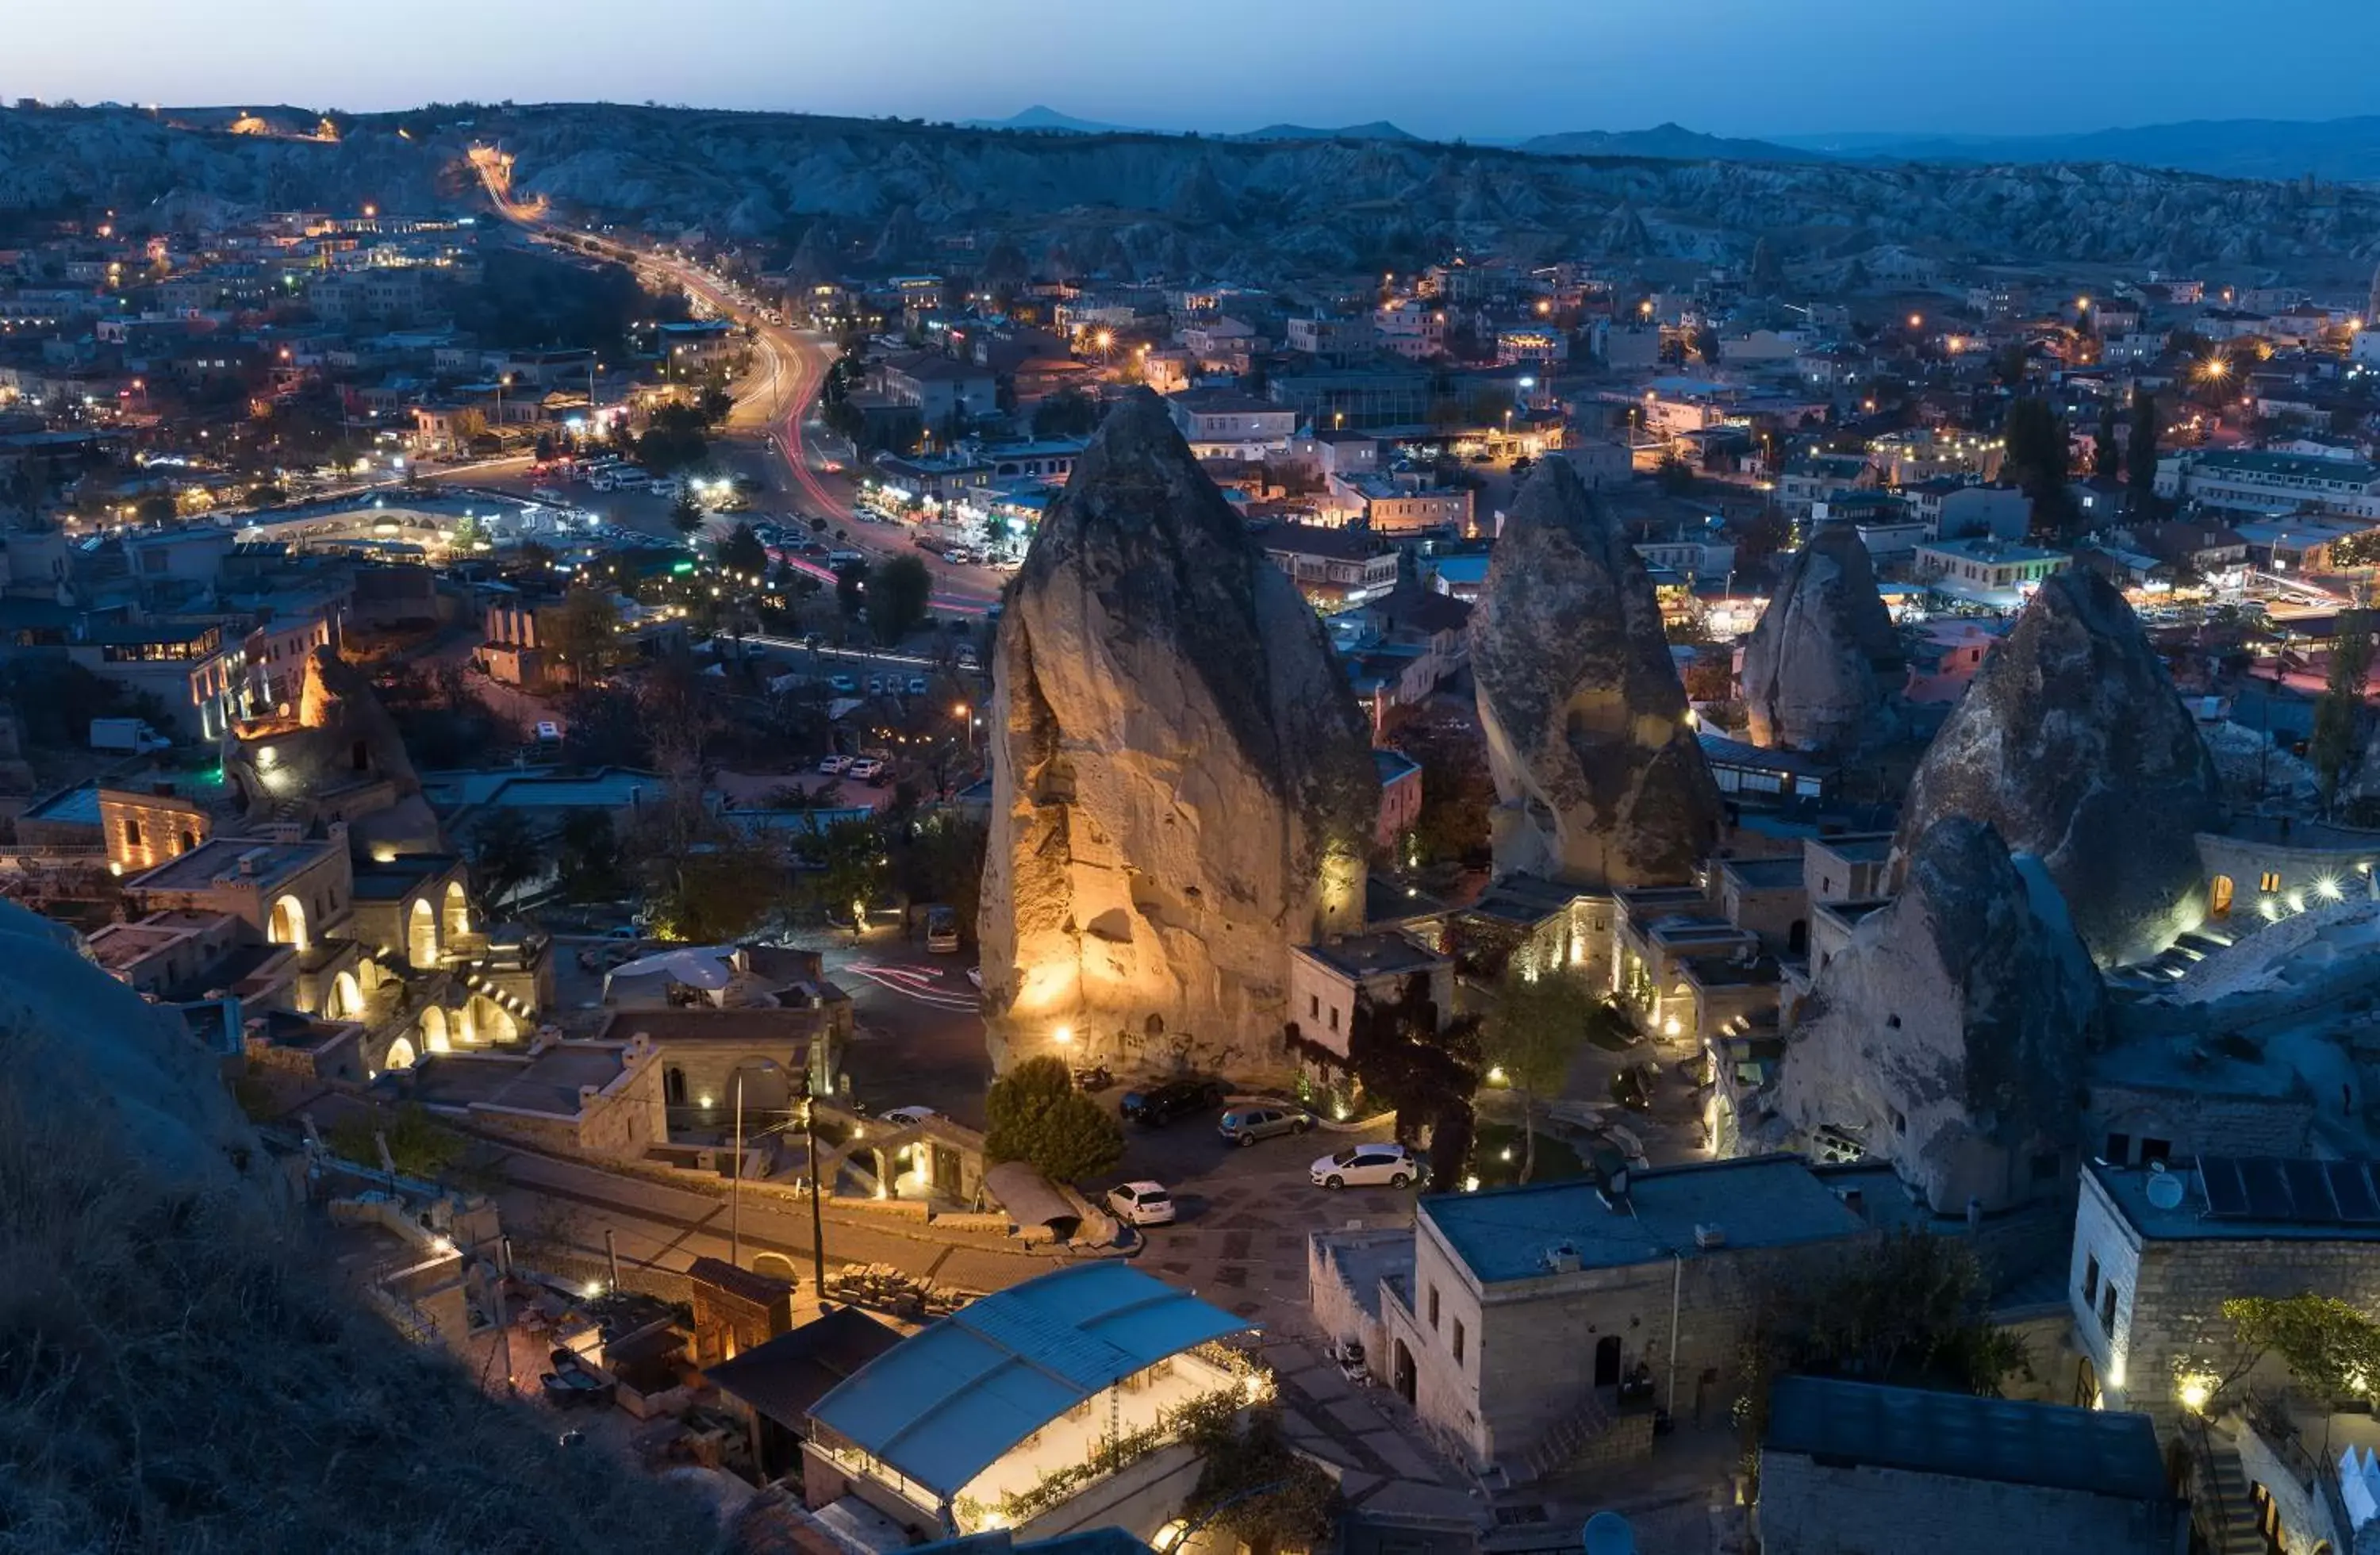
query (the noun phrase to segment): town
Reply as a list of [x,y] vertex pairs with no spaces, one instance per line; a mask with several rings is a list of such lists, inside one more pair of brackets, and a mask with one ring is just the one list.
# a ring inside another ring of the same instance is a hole
[[[0,151],[107,137],[181,170],[137,202],[134,172],[0,189],[0,1020],[24,1169],[124,1230],[126,1323],[237,1325],[230,1289],[299,1281],[291,1326],[370,1379],[370,1454],[405,1441],[455,1501],[534,1499],[636,1548],[857,1554],[1090,1539],[1122,1554],[2080,1549],[2243,1554],[2380,1549],[2380,195],[2358,182],[2171,179],[2266,237],[2138,258],[2036,231],[1687,224],[1623,200],[1593,224],[1524,217],[1563,157],[1316,132],[1242,140],[892,123],[904,157],[1164,158],[1108,217],[917,201],[702,224],[589,185],[573,160],[585,110],[461,104],[376,115],[23,103],[0,111]],[[1330,155],[1352,185],[1413,173],[1410,216],[1352,251],[1211,241],[1260,205],[1262,158]],[[119,1483],[112,1423],[87,1421],[34,1491],[126,1527],[268,1515],[164,1460]],[[27,1266],[76,1268],[68,1217],[10,1232]],[[153,1359],[173,1392],[265,1365],[193,1352]],[[146,1171],[237,1233],[138,1197]]]

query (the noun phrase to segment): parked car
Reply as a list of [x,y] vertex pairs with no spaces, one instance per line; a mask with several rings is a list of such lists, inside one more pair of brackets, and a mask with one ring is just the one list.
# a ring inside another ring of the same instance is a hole
[[929,683],[925,677],[911,677],[906,684],[906,694],[912,697],[921,697],[927,694],[929,689]]
[[830,754],[820,760],[816,769],[820,773],[829,775],[839,775],[846,773],[852,764],[852,758],[839,754]]
[[550,485],[540,485],[534,488],[531,494],[537,500],[553,503],[562,503],[567,500],[565,492],[559,489]]
[[880,776],[884,770],[884,764],[881,760],[870,758],[860,758],[851,762],[846,773],[851,779],[860,782],[872,782]]
[[1221,1082],[1209,1078],[1194,1078],[1171,1081],[1147,1092],[1127,1092],[1120,1105],[1123,1118],[1148,1127],[1160,1127],[1177,1119],[1222,1105],[1226,1092]]
[[905,1127],[919,1124],[941,1115],[935,1109],[920,1105],[910,1105],[882,1111],[878,1115],[882,1121]]
[[872,697],[884,694],[887,688],[885,679],[880,676],[869,676],[866,683],[867,693]]
[[1310,1177],[1316,1184],[1334,1191],[1348,1186],[1387,1185],[1400,1189],[1421,1180],[1426,1173],[1423,1164],[1405,1146],[1392,1143],[1357,1145],[1315,1160],[1310,1167]]
[[1139,1181],[1121,1184],[1110,1190],[1105,1199],[1111,1210],[1125,1222],[1136,1226],[1168,1224],[1176,1221],[1177,1208],[1168,1190],[1155,1181]]
[[838,695],[856,695],[857,684],[852,675],[838,673],[829,678],[830,688]]
[[1253,1146],[1260,1140],[1286,1134],[1304,1134],[1313,1126],[1312,1117],[1301,1112],[1260,1106],[1233,1108],[1225,1112],[1219,1122],[1219,1132],[1223,1138],[1242,1147]]
[[942,904],[929,908],[926,921],[927,948],[929,954],[955,954],[961,949],[959,924],[954,909]]

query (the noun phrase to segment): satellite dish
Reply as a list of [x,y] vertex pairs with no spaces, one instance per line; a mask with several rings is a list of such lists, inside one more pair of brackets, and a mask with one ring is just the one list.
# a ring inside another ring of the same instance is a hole
[[2157,1209],[2170,1210],[2180,1207],[2185,1196],[2185,1190],[2179,1177],[2161,1169],[2152,1172],[2145,1185],[2145,1194],[2150,1203]]
[[1619,1513],[1607,1511],[1595,1513],[1585,1525],[1583,1542],[1585,1555],[1636,1555],[1637,1546],[1631,1525]]

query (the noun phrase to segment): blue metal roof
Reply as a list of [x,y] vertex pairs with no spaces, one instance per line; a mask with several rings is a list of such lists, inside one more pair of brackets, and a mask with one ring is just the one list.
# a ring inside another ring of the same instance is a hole
[[1064,1268],[972,1303],[868,1364],[819,1402],[810,1417],[915,1483],[946,1499],[957,1493],[1032,1432],[1121,1379],[1195,1345],[1250,1329],[1245,1320],[1124,1264],[1104,1261]]
[[1951,1477],[2049,1488],[2160,1503],[2168,1499],[2168,1482],[2154,1427],[2147,1415],[1795,1375],[1774,1383],[1763,1451],[1808,1454],[1824,1460]]

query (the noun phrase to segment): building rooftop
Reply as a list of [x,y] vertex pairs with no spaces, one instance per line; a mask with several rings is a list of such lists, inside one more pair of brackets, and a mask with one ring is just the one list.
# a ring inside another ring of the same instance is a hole
[[[2380,1180],[2375,1180],[2373,1162],[2286,1158],[2200,1157],[2193,1166],[2159,1172],[2088,1162],[2085,1170],[2121,1215],[2143,1238],[2156,1240],[2325,1241],[2380,1242]],[[2177,1201],[2168,1206],[2155,1200],[2172,1195],[2173,1188],[2155,1187],[2161,1177],[2180,1190]]]
[[604,1086],[621,1074],[624,1051],[615,1044],[557,1043],[528,1056],[491,1052],[458,1052],[426,1056],[411,1072],[407,1088],[409,1098],[429,1106],[465,1108],[476,1104],[505,1107],[569,1117],[578,1115],[581,1087]]
[[1374,933],[1342,937],[1331,942],[1298,947],[1293,953],[1309,958],[1358,982],[1374,978],[1425,971],[1445,964],[1443,957],[1395,933]]
[[1381,536],[1368,529],[1281,522],[1265,529],[1258,537],[1259,545],[1269,554],[1315,556],[1333,560],[1363,561],[1391,554],[1392,547]]
[[1972,561],[2002,564],[2020,564],[2042,562],[2060,562],[2068,559],[2069,553],[1984,537],[1922,541],[1919,549],[1931,553]]
[[1121,1262],[1100,1261],[1061,1268],[970,1304],[875,1358],[819,1402],[810,1418],[932,1493],[952,1497],[1035,1431],[1123,1379],[1196,1345],[1249,1330],[1251,1324]]
[[2166,1501],[2168,1485],[2153,1425],[2146,1415],[1811,1377],[1784,1377],[1772,1386],[1764,1451],[1806,1454],[1833,1465],[1878,1467],[1961,1478],[2062,1489],[2147,1501]]
[[22,811],[20,819],[59,824],[72,824],[98,828],[102,822],[99,802],[100,784],[92,782],[52,795]]
[[745,1402],[764,1416],[791,1430],[802,1431],[811,1408],[834,1389],[903,1341],[900,1332],[855,1306],[843,1306],[704,1370],[704,1378],[725,1392]]
[[1188,389],[1166,397],[1168,404],[1191,414],[1278,414],[1288,413],[1284,406],[1235,388],[1218,386]]
[[[334,845],[326,842],[272,843],[252,837],[218,837],[127,881],[127,889],[158,891],[194,891],[207,889],[219,882],[252,885],[261,890],[293,875],[326,856]],[[252,859],[253,870],[242,870],[243,859]]]
[[1889,858],[1895,833],[1885,832],[1818,835],[1808,840],[1804,846],[1822,847],[1847,862],[1866,863],[1880,863]]
[[455,855],[421,854],[398,856],[385,862],[358,863],[353,869],[353,894],[358,901],[398,901],[426,881],[448,871],[460,861]]
[[1770,1155],[1631,1172],[1623,1208],[1613,1209],[1592,1180],[1576,1179],[1461,1194],[1431,1194],[1419,1200],[1419,1210],[1483,1285],[1548,1277],[1548,1251],[1564,1247],[1575,1253],[1582,1269],[1609,1269],[1706,1254],[1697,1245],[1697,1227],[1718,1228],[1730,1247],[1776,1247],[1860,1235],[1868,1226],[1798,1155]]
[[1383,787],[1407,775],[1420,771],[1419,764],[1402,752],[1390,748],[1375,747],[1372,752],[1379,780]]
[[1801,887],[1804,878],[1803,861],[1794,855],[1750,859],[1727,859],[1719,862],[1722,874],[1735,881],[1742,889],[1761,891]]
[[2192,470],[2252,474],[2289,480],[2370,486],[2380,481],[2380,467],[2362,461],[2253,450],[2208,451],[2192,456]]

